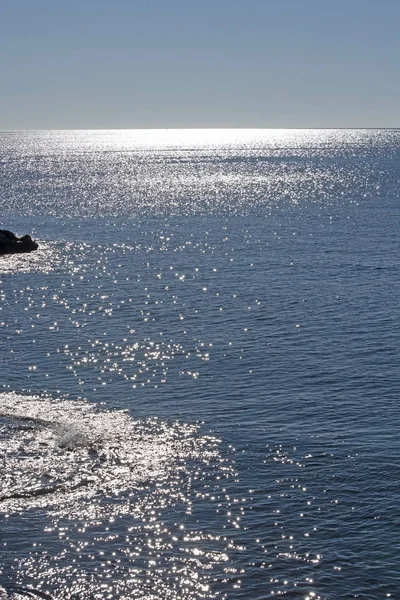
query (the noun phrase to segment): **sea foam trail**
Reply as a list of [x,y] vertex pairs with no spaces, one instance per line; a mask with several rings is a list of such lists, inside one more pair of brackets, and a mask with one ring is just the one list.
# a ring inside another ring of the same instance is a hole
[[19,587],[12,591],[8,593],[5,589],[0,586],[0,600],[25,600],[29,598],[37,598],[45,600],[56,600],[53,596],[39,590],[32,588],[26,588],[26,589]]
[[185,470],[184,464],[191,459],[208,460],[217,453],[214,439],[197,436],[197,425],[163,422],[155,418],[143,421],[133,420],[127,412],[102,410],[84,400],[71,400],[22,396],[14,393],[2,393],[0,397],[0,460],[4,476],[0,483],[0,511],[20,510],[34,506],[45,506],[51,504],[65,506],[79,497],[89,498],[99,494],[108,497],[131,492],[144,482],[164,478],[175,469]]
[[[158,598],[168,600],[214,597],[210,585],[220,585],[221,577],[229,576],[229,553],[233,546],[226,530],[231,499],[225,490],[226,480],[234,474],[232,463],[221,456],[218,439],[201,434],[197,425],[163,421],[157,419],[135,420],[125,411],[107,411],[84,400],[71,400],[3,393],[0,397],[0,467],[4,475],[0,482],[0,517],[2,532],[2,557],[0,563],[0,600],[22,600],[33,597],[63,600],[121,598]],[[24,533],[16,539],[15,529]],[[188,591],[178,596],[177,590]]]

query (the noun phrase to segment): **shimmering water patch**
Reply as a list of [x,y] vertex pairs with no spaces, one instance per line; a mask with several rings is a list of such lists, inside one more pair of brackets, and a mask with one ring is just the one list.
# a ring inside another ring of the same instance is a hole
[[335,203],[340,198],[352,203],[384,192],[389,166],[382,165],[376,170],[376,157],[385,153],[396,160],[396,145],[399,135],[398,131],[360,130],[177,130],[149,131],[96,131],[2,133],[0,150],[0,182],[3,192],[0,203],[4,215],[54,216],[67,215],[78,217],[103,216],[247,214],[252,210],[268,210],[276,206],[310,203]]
[[[218,439],[200,434],[198,426],[156,419],[134,420],[124,411],[104,411],[82,400],[73,401],[21,396],[10,393],[0,395],[0,452],[3,476],[0,489],[0,506],[3,536],[3,580],[9,578],[10,586],[21,585],[56,594],[59,599],[86,598],[136,597],[187,598],[213,597],[213,582],[221,577],[230,552],[229,523],[220,507],[227,503],[224,491],[225,482],[234,476],[233,463],[220,455]],[[16,543],[13,539],[14,524],[26,521],[25,537]]]

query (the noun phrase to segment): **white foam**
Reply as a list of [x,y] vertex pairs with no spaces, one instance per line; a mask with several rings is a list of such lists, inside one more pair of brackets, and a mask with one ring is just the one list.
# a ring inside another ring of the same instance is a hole
[[186,462],[193,458],[203,456],[206,450],[208,457],[213,454],[213,443],[200,438],[197,434],[197,426],[178,423],[169,423],[154,419],[145,421],[133,420],[126,411],[104,411],[84,400],[70,400],[18,395],[14,393],[1,393],[0,398],[0,416],[7,420],[0,434],[0,453],[4,476],[0,483],[0,511],[20,510],[27,507],[52,505],[65,507],[79,498],[90,498],[95,495],[110,496],[117,494],[128,493],[147,481],[163,479],[174,469],[183,469]]

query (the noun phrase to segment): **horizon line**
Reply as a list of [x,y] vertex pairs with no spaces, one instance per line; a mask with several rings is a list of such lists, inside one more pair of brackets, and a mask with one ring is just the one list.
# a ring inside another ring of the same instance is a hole
[[291,130],[399,130],[400,126],[345,126],[340,127],[336,126],[303,127],[285,127],[281,126],[267,127],[241,126],[235,127],[231,126],[213,127],[205,126],[203,127],[108,127],[100,128],[96,127],[82,128],[38,128],[10,129],[0,129],[0,133],[52,132],[65,131],[75,131],[79,132],[88,131],[175,131],[201,131],[224,130],[228,131],[243,130],[255,130],[259,131],[266,130],[272,131]]

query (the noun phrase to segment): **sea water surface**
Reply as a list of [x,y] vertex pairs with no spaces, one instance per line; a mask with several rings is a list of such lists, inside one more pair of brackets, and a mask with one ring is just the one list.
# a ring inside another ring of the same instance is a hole
[[400,598],[400,246],[399,242],[400,130],[147,130],[133,131],[4,132],[0,134],[0,227],[36,237],[41,248],[28,256],[0,256],[0,599],[47,598],[61,600],[145,599],[150,600],[259,600],[272,597],[313,600]]

